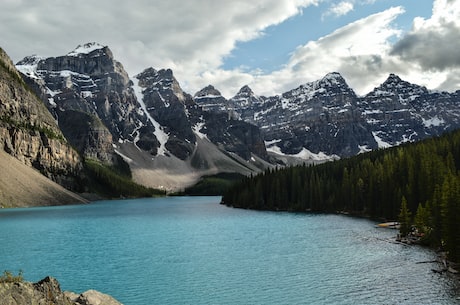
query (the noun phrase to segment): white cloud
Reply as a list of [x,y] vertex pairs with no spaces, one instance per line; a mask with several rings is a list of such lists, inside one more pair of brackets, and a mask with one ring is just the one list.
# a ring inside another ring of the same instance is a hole
[[348,1],[342,1],[342,2],[335,4],[334,4],[324,13],[322,17],[323,19],[326,17],[331,15],[337,17],[343,16],[347,14],[354,9],[354,5],[352,2]]
[[315,41],[311,41],[295,50],[285,68],[268,75],[256,77],[250,85],[255,92],[263,92],[267,94],[279,93],[294,88],[303,83],[319,79],[329,72],[337,71],[343,75],[351,87],[361,94],[366,93],[387,77],[388,73],[400,71],[398,63],[388,57],[388,53],[391,48],[389,39],[401,34],[399,30],[391,26],[396,17],[404,13],[404,9],[400,7],[394,7],[382,12],[357,21],[339,29],[334,32]]
[[[358,93],[365,93],[381,83],[389,73],[396,73],[407,80],[430,87],[455,88],[459,83],[459,77],[453,77],[460,69],[457,51],[459,47],[460,20],[458,0],[434,0],[433,17],[428,19],[416,18],[411,32],[402,38],[393,20],[404,13],[403,7],[394,7],[349,24],[317,40],[309,42],[293,51],[290,59],[282,69],[268,74],[240,69],[222,70],[221,66],[225,57],[230,55],[237,42],[247,41],[264,35],[264,30],[302,12],[305,7],[320,4],[324,0],[233,0],[229,1],[197,0],[184,1],[176,0],[134,0],[130,1],[112,0],[47,1],[43,0],[10,0],[2,2],[0,30],[2,34],[2,46],[16,61],[32,53],[47,56],[56,56],[65,54],[81,43],[93,41],[110,46],[117,60],[122,62],[129,74],[133,75],[148,67],[161,68],[171,68],[184,89],[191,94],[211,83],[227,97],[231,97],[244,85],[249,84],[256,93],[267,95],[276,94],[294,88],[303,83],[321,78],[328,72],[339,71]],[[348,13],[355,8],[376,2],[376,0],[345,0],[332,7],[331,11],[335,16]],[[427,40],[437,46],[427,49],[419,47]],[[394,46],[390,43],[396,39],[401,39]]]
[[[366,94],[385,80],[390,73],[395,73],[410,82],[425,86],[430,89],[447,90],[451,91],[460,89],[460,66],[459,40],[460,6],[457,0],[436,0],[434,3],[433,16],[427,20],[420,18],[415,18],[413,29],[408,35],[402,37],[402,32],[397,28],[394,21],[399,16],[406,12],[402,7],[394,7],[379,13],[372,15],[343,27],[328,35],[297,48],[284,68],[267,75],[252,77],[250,85],[256,93],[262,93],[266,95],[281,93],[294,88],[303,83],[319,79],[329,72],[336,71],[341,73],[345,78],[350,86],[359,94]],[[412,35],[419,40],[404,51],[413,53],[406,57],[395,54],[395,50]]]
[[48,1],[24,0],[17,2],[9,1],[3,4],[0,13],[2,40],[3,47],[16,61],[31,53],[47,56],[55,56],[65,54],[78,45],[86,42],[95,41],[109,46],[117,59],[121,61],[131,75],[137,73],[150,66],[157,68],[172,68],[180,81],[186,80],[192,85],[195,75],[203,75],[218,68],[222,63],[224,57],[229,55],[238,41],[246,41],[259,37],[268,26],[279,24],[288,18],[300,13],[303,7],[316,4],[319,0],[255,0],[251,1],[241,0],[222,1],[206,0],[183,1],[177,0],[135,0],[131,1],[111,0]]

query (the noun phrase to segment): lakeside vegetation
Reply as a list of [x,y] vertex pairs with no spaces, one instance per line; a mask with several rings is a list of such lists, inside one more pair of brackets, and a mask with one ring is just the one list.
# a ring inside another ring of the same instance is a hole
[[165,191],[146,187],[138,184],[132,181],[131,174],[128,165],[122,162],[115,166],[107,165],[95,160],[86,159],[84,163],[85,172],[87,181],[86,185],[90,186],[90,192],[96,193],[108,198],[120,198],[143,197],[149,197],[165,195]]
[[0,274],[0,283],[20,283],[24,281],[23,272],[21,269],[17,275],[14,275],[11,271],[5,270],[1,276]]
[[402,227],[407,229],[415,224],[424,244],[437,248],[444,248],[452,261],[460,262],[460,231],[458,227],[460,220],[460,131],[456,131],[440,137],[383,150],[374,151],[349,158],[314,166],[305,165],[279,169],[272,169],[253,177],[246,178],[232,186],[223,196],[222,203],[234,207],[262,210],[270,210],[324,212],[342,212],[379,219],[392,220],[399,219],[402,223]]
[[218,174],[206,176],[203,177],[194,185],[185,189],[184,191],[176,193],[175,195],[203,196],[219,196],[226,192],[233,184],[242,179],[244,175],[237,173],[218,173]]

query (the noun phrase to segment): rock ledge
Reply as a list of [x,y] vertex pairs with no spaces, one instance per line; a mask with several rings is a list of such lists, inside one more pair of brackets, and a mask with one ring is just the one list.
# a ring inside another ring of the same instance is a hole
[[47,277],[37,283],[21,282],[11,282],[0,283],[0,305],[46,305],[50,304],[57,305],[122,305],[122,304],[110,296],[94,290],[89,290],[81,294],[77,294],[72,292],[63,292],[58,281],[51,277]]

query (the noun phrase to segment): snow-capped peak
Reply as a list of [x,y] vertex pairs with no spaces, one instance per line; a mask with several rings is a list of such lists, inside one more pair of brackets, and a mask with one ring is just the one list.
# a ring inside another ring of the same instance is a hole
[[237,96],[240,96],[249,97],[254,95],[254,93],[251,88],[247,85],[246,85],[242,87],[237,94]]
[[16,68],[22,73],[27,76],[34,79],[38,79],[39,78],[36,72],[38,63],[46,58],[35,55],[32,55],[26,57],[20,61],[16,64]]
[[40,61],[45,59],[45,57],[39,56],[34,54],[34,55],[27,56],[17,63],[16,65],[37,65]]
[[399,96],[400,99],[407,100],[407,99],[412,100],[421,95],[429,93],[425,86],[424,87],[410,83],[401,79],[400,77],[392,73],[388,77],[380,86],[376,88],[366,96]]
[[92,43],[87,43],[83,45],[78,45],[76,49],[66,55],[70,56],[78,56],[82,54],[88,54],[96,50],[103,49],[105,46],[95,42],[90,42]]
[[330,85],[340,85],[345,83],[345,81],[341,74],[337,72],[332,72],[327,74],[321,79],[320,83],[327,83]]
[[194,98],[205,98],[216,97],[220,97],[222,96],[220,92],[211,85],[206,86],[206,87],[195,93]]

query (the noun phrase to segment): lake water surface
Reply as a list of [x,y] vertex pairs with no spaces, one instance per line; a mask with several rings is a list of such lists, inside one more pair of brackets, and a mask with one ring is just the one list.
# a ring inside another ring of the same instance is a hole
[[460,304],[457,282],[449,275],[433,273],[431,269],[441,268],[437,264],[423,262],[435,260],[437,254],[426,249],[391,243],[396,231],[376,228],[372,221],[337,215],[317,215],[240,210],[219,205],[220,197],[172,197],[164,198],[96,202],[88,205],[18,209],[5,209],[0,212],[0,270],[23,271],[26,280],[37,281],[50,274],[60,281],[62,289],[78,292],[93,289],[110,294],[126,305],[179,304]]

